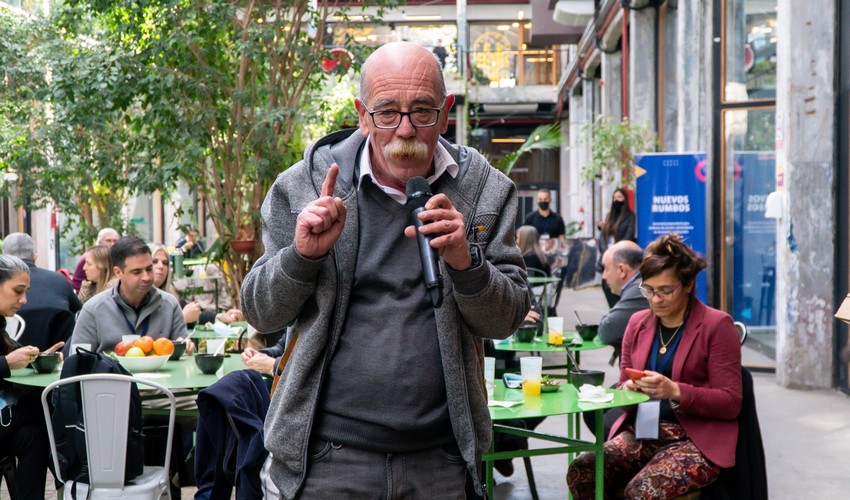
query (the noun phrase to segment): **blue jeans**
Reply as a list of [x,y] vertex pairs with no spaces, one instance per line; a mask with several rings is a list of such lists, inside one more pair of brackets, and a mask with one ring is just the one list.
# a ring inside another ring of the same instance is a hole
[[306,479],[298,498],[303,499],[348,498],[384,498],[388,499],[405,498],[426,498],[465,499],[466,465],[455,444],[404,453],[383,453],[353,448],[321,440],[313,440],[310,444]]

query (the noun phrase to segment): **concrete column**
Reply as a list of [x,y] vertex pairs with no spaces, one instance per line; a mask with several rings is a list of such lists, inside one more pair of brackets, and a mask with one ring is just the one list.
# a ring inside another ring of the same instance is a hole
[[622,52],[618,52],[614,54],[602,54],[602,114],[610,119],[619,120],[622,118]]
[[677,15],[676,46],[676,60],[678,80],[674,82],[678,89],[678,110],[676,145],[676,151],[711,151],[712,86],[712,28],[711,23],[706,21],[712,19],[712,2],[708,0],[696,1],[678,2],[677,11],[668,12],[669,15]]
[[656,17],[655,9],[645,9],[640,11],[630,11],[629,34],[629,115],[631,122],[639,124],[648,123],[650,128],[656,129],[655,117],[656,113],[656,71],[654,62]]
[[786,194],[782,215],[777,224],[777,271],[776,275],[777,333],[777,382],[785,387],[828,388],[833,386],[833,314],[836,306],[833,302],[835,236],[835,201],[833,187],[835,176],[835,66],[837,18],[835,0],[810,0],[803,9],[795,0],[779,0],[777,30],[777,114],[776,119],[778,188]]

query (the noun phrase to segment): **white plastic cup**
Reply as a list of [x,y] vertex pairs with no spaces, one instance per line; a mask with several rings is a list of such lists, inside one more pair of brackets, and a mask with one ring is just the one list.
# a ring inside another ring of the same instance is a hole
[[140,335],[136,335],[135,334],[131,335],[122,335],[122,341],[129,342],[134,342],[140,338]]
[[495,363],[496,361],[494,357],[484,357],[484,374],[487,392],[488,396],[492,396],[494,390],[495,384]]
[[534,356],[527,356],[520,358],[521,368],[521,372],[523,383],[523,394],[526,396],[539,396],[541,392],[542,366],[542,357]]
[[563,334],[564,330],[564,317],[548,317],[547,320],[548,331]]
[[[219,347],[223,345],[226,341],[226,339],[206,339],[206,349],[208,354],[213,354],[219,351]],[[224,349],[222,348],[219,354],[224,354]]]

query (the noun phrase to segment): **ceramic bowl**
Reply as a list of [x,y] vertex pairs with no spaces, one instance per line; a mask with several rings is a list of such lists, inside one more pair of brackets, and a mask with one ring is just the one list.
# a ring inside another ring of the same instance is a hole
[[570,383],[578,389],[585,384],[589,384],[595,386],[601,386],[604,381],[604,372],[599,370],[577,370],[575,371],[570,371]]
[[591,341],[597,336],[599,324],[576,324],[576,330],[584,341]]
[[52,373],[58,365],[60,361],[60,353],[41,353],[32,363],[34,370],[38,373]]
[[140,357],[117,356],[116,358],[122,366],[132,373],[149,372],[155,371],[163,367],[169,359],[170,355],[163,355],[159,356],[151,355],[150,356]]
[[188,344],[184,341],[181,342],[173,342],[174,350],[172,354],[170,355],[169,360],[178,360],[185,352]]
[[205,374],[214,374],[218,369],[222,367],[224,360],[224,355],[222,354],[217,355],[213,354],[197,354],[194,356],[195,362],[199,369]]
[[532,323],[524,323],[520,325],[513,335],[515,341],[520,342],[532,342],[537,332],[537,325]]

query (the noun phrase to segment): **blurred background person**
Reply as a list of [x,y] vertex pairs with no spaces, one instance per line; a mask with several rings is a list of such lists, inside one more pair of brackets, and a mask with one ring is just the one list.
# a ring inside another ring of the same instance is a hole
[[[678,239],[678,235],[670,234],[660,237],[648,246],[639,271],[643,281],[640,289],[649,302],[651,309],[634,314],[623,339],[619,385],[623,390],[642,392],[652,398],[635,409],[630,408],[614,423],[609,440],[605,443],[604,480],[606,498],[624,487],[625,498],[673,498],[701,488],[715,481],[721,470],[735,465],[738,430],[737,418],[742,406],[742,377],[740,341],[732,319],[727,313],[707,306],[696,297],[694,290],[697,276],[706,266],[706,261]],[[595,486],[595,453],[580,454],[569,467],[567,482],[574,498],[593,498]],[[642,371],[632,380],[627,369]]]
[[[100,230],[97,237],[96,245],[103,245],[107,247],[110,247],[116,243],[120,237],[120,235],[115,229],[106,227]],[[71,284],[75,292],[79,292],[82,282],[86,280],[86,275],[83,269],[85,262],[85,252],[77,263],[77,265],[71,281]]]
[[18,257],[28,265],[30,276],[30,286],[28,300],[17,312],[26,321],[26,327],[18,341],[25,345],[34,345],[43,351],[60,341],[67,341],[72,334],[75,322],[75,314],[82,308],[82,304],[68,281],[59,273],[39,268],[35,264],[37,257],[34,240],[30,235],[23,233],[10,233],[3,241],[3,254]]
[[544,272],[546,276],[550,276],[550,265],[546,256],[540,244],[540,234],[534,226],[524,225],[517,230],[517,243],[523,258],[526,268],[532,268],[540,270]]
[[551,208],[551,191],[548,189],[540,189],[537,194],[538,209],[527,216],[523,225],[530,225],[535,227],[540,235],[540,239],[544,240],[541,245],[545,253],[550,254],[558,250],[558,239],[564,239],[566,231],[562,217],[556,213]]
[[159,289],[174,296],[179,302],[182,309],[183,318],[189,329],[193,328],[196,323],[200,322],[204,324],[215,320],[215,311],[203,311],[200,305],[194,301],[188,301],[181,297],[174,287],[171,279],[169,255],[166,249],[163,245],[155,243],[149,244],[152,253],[153,269],[153,278],[154,286]]
[[198,230],[194,228],[189,228],[186,233],[186,235],[178,239],[176,243],[177,247],[181,248],[184,258],[191,259],[199,257],[206,251],[205,246],[202,240],[200,240]]
[[607,344],[614,346],[615,350],[612,360],[620,353],[622,340],[632,315],[639,311],[649,309],[649,303],[640,291],[641,277],[639,272],[643,259],[643,251],[634,241],[625,240],[614,244],[603,254],[602,261],[604,270],[602,275],[609,285],[612,292],[620,298],[614,306],[601,318],[598,330],[599,338]]
[[[603,272],[601,257],[609,247],[618,242],[624,240],[637,241],[636,228],[636,218],[634,212],[629,208],[627,194],[624,188],[618,188],[613,192],[611,207],[604,222],[596,223],[601,232],[599,239],[599,253],[600,257],[597,267],[598,272]],[[619,300],[619,296],[613,293],[609,285],[603,277],[602,286],[609,307],[613,307],[615,303]]]
[[90,298],[97,294],[114,286],[118,280],[114,273],[112,262],[110,256],[110,247],[103,245],[98,245],[88,250],[84,256],[85,261],[84,268],[86,279],[81,285],[78,295],[79,300],[83,303],[87,302]]

